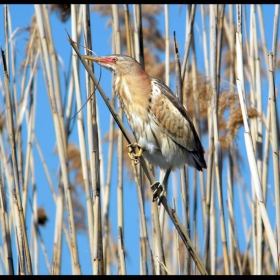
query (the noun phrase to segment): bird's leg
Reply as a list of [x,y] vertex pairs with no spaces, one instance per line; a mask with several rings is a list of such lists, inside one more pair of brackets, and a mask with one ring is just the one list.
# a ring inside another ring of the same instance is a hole
[[153,191],[153,201],[155,201],[158,197],[158,201],[157,204],[159,205],[161,201],[161,199],[163,195],[165,190],[166,190],[168,181],[169,175],[171,171],[171,169],[167,169],[164,176],[162,183],[162,184],[158,181],[154,182],[151,186],[151,188]]
[[137,153],[132,152],[134,151],[129,151],[128,153],[128,157],[129,156],[131,160],[133,160],[135,165],[139,163],[139,159],[142,155],[144,151],[142,147],[137,143],[133,143],[126,146],[129,147],[137,147],[139,149]]

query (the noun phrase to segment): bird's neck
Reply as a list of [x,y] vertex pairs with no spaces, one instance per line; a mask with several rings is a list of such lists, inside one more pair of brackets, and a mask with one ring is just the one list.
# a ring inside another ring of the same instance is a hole
[[142,73],[133,73],[124,75],[120,77],[119,75],[115,75],[114,84],[114,88],[124,108],[131,108],[132,110],[136,109],[135,113],[139,114],[139,115],[143,113],[145,109],[149,106],[149,102],[151,94],[151,82],[150,78],[144,70]]

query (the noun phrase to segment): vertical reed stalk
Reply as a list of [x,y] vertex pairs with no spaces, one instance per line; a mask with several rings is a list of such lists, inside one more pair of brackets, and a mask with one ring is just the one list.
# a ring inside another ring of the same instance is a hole
[[274,55],[273,63],[273,67],[275,67],[276,64],[277,48],[278,30],[279,26],[278,27],[279,19],[279,9],[280,5],[276,3],[275,8],[274,20],[273,33],[272,50],[272,51]]
[[188,23],[187,34],[186,42],[184,56],[182,64],[181,72],[182,80],[184,81],[185,72],[186,72],[188,58],[190,45],[193,34],[193,26],[195,14],[196,6],[195,4],[192,4],[191,9],[190,15]]
[[164,5],[165,17],[165,83],[169,88],[170,82],[170,48],[169,31],[169,12],[168,5],[166,4]]
[[273,62],[275,61],[273,57],[273,53],[269,53],[269,98],[271,118],[271,131],[272,141],[273,163],[274,179],[275,197],[276,215],[277,243],[277,254],[278,258],[277,267],[277,274],[280,275],[280,253],[279,255],[280,249],[280,198],[279,193],[280,189],[279,174],[279,145],[278,132],[277,121],[278,115],[277,117],[276,97],[274,77],[274,72],[275,66],[274,68]]
[[218,120],[217,118],[218,102],[219,92],[218,88],[219,86],[217,77],[217,73],[219,73],[219,65],[217,65],[217,57],[219,56],[219,52],[217,55],[217,49],[219,49],[217,42],[217,27],[218,7],[212,6],[212,22],[211,26],[212,36],[212,61],[211,65],[213,94],[212,99],[212,104],[213,123],[214,139],[215,151],[214,155],[215,169],[218,198],[219,207],[220,215],[220,222],[221,238],[223,251],[225,271],[225,274],[229,275],[229,264],[226,233],[225,227],[224,208],[223,204],[222,181],[222,159],[221,148],[219,140]]
[[[92,193],[90,188],[90,184],[87,163],[84,130],[81,136],[81,141],[84,147],[81,151],[81,155],[82,165],[83,170],[84,184],[86,195],[87,212],[88,222],[89,239],[90,247],[90,252],[92,267],[94,267],[94,257],[93,255],[94,251],[94,247],[98,247],[100,241],[99,239],[95,240],[93,235],[94,231],[94,224]],[[93,158],[94,150],[93,143],[99,139],[93,139],[99,135],[95,136],[94,137],[93,128],[92,116],[97,114],[96,113],[94,87],[93,83],[86,72],[87,108],[87,122],[88,148],[89,152],[91,177],[91,182],[93,182],[95,170],[92,164],[95,159]],[[89,5],[88,4],[80,6],[83,14],[83,20],[84,40],[86,48],[85,51],[86,55],[90,54],[88,50],[92,50],[91,33],[91,25],[89,9]]]
[[[212,224],[214,222],[212,212],[212,204],[211,200],[213,196],[212,192],[214,188],[212,175],[213,177],[214,157],[214,140],[213,121],[213,117],[212,110],[210,104],[209,104],[207,112],[208,128],[208,142],[209,144],[208,153],[206,183],[206,206],[205,213],[206,213],[204,225],[205,230],[204,239],[204,248],[203,250],[204,264],[210,271],[210,258],[211,260],[211,274],[213,274],[213,265],[214,259],[209,255],[213,253],[209,251],[210,241],[211,238],[215,238],[211,235],[210,231],[215,232],[211,230]],[[210,64],[212,60],[208,64],[208,58],[207,51],[204,46],[204,56],[205,59],[204,68],[207,69],[207,81],[210,80]],[[206,87],[208,91],[212,90],[210,84],[210,82],[206,82]],[[212,22],[212,12],[210,12],[209,23],[209,29]],[[210,42],[212,42],[212,32],[209,32],[210,36]],[[207,39],[204,35],[204,45],[205,47]],[[212,11],[212,9],[209,10]]]
[[[121,130],[118,130],[118,189],[118,223],[119,239],[123,239],[124,219],[123,213],[124,209],[123,198],[123,136]],[[121,51],[120,27],[119,24],[119,13],[117,4],[112,4],[113,26],[113,36],[115,43],[115,53],[120,55]],[[120,263],[121,273],[122,274],[126,272],[125,267],[124,261],[123,254],[122,250],[123,250],[124,245],[122,240],[122,246],[118,246],[118,251],[119,259]],[[118,109],[121,122],[123,119],[123,111],[119,99],[118,102]]]
[[[55,228],[54,237],[53,251],[52,258],[52,263],[51,274],[54,275],[60,275],[61,271],[62,250],[62,239],[63,219],[64,198],[64,192],[63,187],[60,183],[58,186],[58,192],[57,196],[55,200],[56,204]],[[69,249],[71,249],[71,245],[69,243]],[[66,240],[68,240],[67,236],[66,234]]]
[[210,257],[211,275],[215,275],[217,270],[217,264],[216,266],[217,259],[217,255],[216,257],[217,251],[217,234],[216,223],[217,225],[216,218],[216,205],[215,207],[216,201],[215,197],[214,178],[214,169],[212,169],[212,173],[213,173],[211,177],[213,181],[212,181],[211,185],[213,186],[211,189],[211,194],[210,202],[211,200],[210,211],[210,234],[209,232],[210,238],[210,245],[211,243],[210,252]]
[[137,193],[139,209],[140,225],[140,251],[140,274],[143,275],[147,275],[148,273],[147,260],[147,254],[149,255],[151,271],[152,275],[155,275],[155,271],[153,257],[151,252],[147,229],[146,219],[145,215],[144,204],[141,188],[143,188],[143,184],[141,184],[142,179],[141,181],[140,179],[141,177],[139,172],[138,172],[140,168],[137,168],[133,162],[132,161],[133,174],[137,189]]
[[127,51],[128,55],[134,57],[133,53],[132,42],[131,29],[130,20],[129,9],[128,4],[124,4],[124,15],[125,19],[126,33],[126,41]]

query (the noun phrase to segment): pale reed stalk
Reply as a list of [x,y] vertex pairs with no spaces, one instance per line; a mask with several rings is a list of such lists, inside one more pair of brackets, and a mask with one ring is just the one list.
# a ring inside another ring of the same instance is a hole
[[189,52],[191,41],[193,34],[193,26],[195,14],[196,9],[196,5],[194,4],[192,4],[189,18],[187,32],[185,49],[184,56],[182,64],[181,73],[182,79],[184,82],[184,77],[187,71],[186,72]]
[[[256,23],[256,12],[255,5],[251,5],[250,28],[250,45],[249,43],[250,51],[249,59],[250,75],[250,100],[253,107],[257,107],[260,111],[262,110],[261,97],[260,72],[258,60],[257,28]],[[256,208],[256,215],[254,215],[254,223],[256,227],[256,235],[252,235],[255,239],[254,246],[255,250],[256,258],[254,258],[255,274],[261,274],[262,262],[263,257],[262,256],[263,230],[260,213],[258,208]],[[258,118],[258,127],[257,124],[257,118],[256,118],[251,121],[252,135],[252,139],[257,159],[258,171],[261,177],[262,171],[262,143],[261,139],[262,133],[262,124]]]
[[144,55],[143,42],[142,23],[142,11],[141,4],[135,4],[133,5],[134,17],[134,35],[135,53],[135,57],[136,59],[142,66],[144,69]]
[[219,133],[217,113],[218,109],[218,104],[219,92],[218,88],[219,86],[217,77],[217,73],[220,73],[219,65],[217,65],[217,58],[220,54],[216,52],[220,49],[217,39],[217,21],[216,19],[218,11],[218,8],[213,5],[210,9],[212,16],[211,26],[212,40],[211,49],[212,47],[211,64],[211,72],[213,93],[211,102],[213,118],[213,122],[214,148],[215,146],[214,153],[215,175],[217,188],[218,200],[220,216],[220,225],[222,246],[223,252],[225,272],[226,275],[229,275],[229,260],[227,244],[227,239],[225,227],[225,222],[223,201],[222,182],[222,158],[221,147],[219,139]]
[[[215,223],[214,219],[215,215],[212,211],[212,189],[214,189],[213,180],[212,176],[214,175],[213,171],[214,165],[214,141],[213,118],[212,107],[208,104],[207,116],[208,124],[208,153],[206,183],[205,211],[204,229],[204,238],[203,257],[204,265],[210,270],[210,264],[211,266],[211,274],[213,274],[215,259],[213,249],[210,253],[210,240],[214,238],[210,232],[215,233],[212,229]],[[203,37],[204,45],[204,59],[205,57],[204,67],[206,70],[206,85],[207,91],[212,91],[210,84],[210,72],[210,65],[211,61],[208,60],[207,40],[206,33]],[[209,26],[210,42],[212,42],[212,33],[210,28],[212,19],[212,13],[210,13],[209,22]],[[211,264],[209,263],[211,259]],[[214,223],[212,227],[213,221]]]
[[[229,23],[227,25],[227,20],[225,16],[224,21],[224,25],[225,35],[227,36],[229,43],[230,60],[231,64],[229,68],[230,73],[229,76],[230,93],[234,92],[234,80],[235,66],[234,62],[235,52],[235,48],[234,50],[235,43],[233,15],[233,5],[229,5],[229,14],[228,19]],[[228,195],[229,207],[231,207],[233,214],[234,212],[234,162],[235,158],[234,147],[234,139],[230,135],[228,143],[228,160],[227,173]],[[236,260],[234,253],[235,244],[234,243],[234,237],[235,239],[234,233],[231,229],[230,224],[230,219],[228,224],[229,232],[229,251],[231,264],[230,269],[231,267],[231,274],[236,274],[237,267]],[[230,104],[230,112],[232,113],[234,108],[234,104]],[[232,223],[235,223],[234,218]]]
[[279,276],[280,272],[280,229],[280,197],[279,193],[280,189],[279,178],[279,144],[278,133],[279,127],[277,127],[277,121],[278,115],[277,117],[276,94],[275,89],[274,70],[275,68],[273,64],[274,60],[273,53],[269,53],[269,59],[269,98],[271,118],[271,129],[273,160],[274,183],[275,199],[276,218],[277,238],[277,254],[278,258],[277,269],[277,273]]
[[133,49],[134,51],[132,40],[132,33],[131,29],[130,20],[129,8],[128,4],[124,4],[124,15],[125,19],[126,33],[126,41],[127,51],[128,55],[134,57],[133,53],[134,53]]
[[147,254],[149,254],[150,263],[151,269],[151,271],[153,275],[155,274],[154,267],[153,257],[151,253],[150,247],[147,230],[147,225],[146,221],[142,191],[143,186],[140,173],[140,168],[139,166],[135,166],[134,162],[131,162],[133,170],[134,179],[136,184],[138,201],[139,207],[140,229],[140,274],[143,275],[147,275],[148,273],[147,260]]
[[[262,169],[261,183],[263,188],[263,193],[264,199],[266,202],[267,196],[267,178],[268,172],[269,152],[269,141],[268,137],[269,133],[268,129],[264,132],[266,132],[265,137],[263,142]],[[262,49],[263,54],[263,58],[265,62],[266,69],[266,73],[267,77],[269,76],[268,63],[268,54],[265,35],[263,18],[262,9],[261,5],[257,5],[260,29],[261,39],[261,43],[260,45]],[[269,128],[270,118],[270,108],[268,103],[267,112],[267,118],[266,120]]]
[[[32,192],[32,208],[31,229],[31,235],[30,233],[31,238],[30,247],[31,255],[33,266],[33,271],[34,275],[38,275],[39,273],[39,269],[38,248],[38,238],[36,230],[36,227],[38,219],[38,213],[37,208],[38,210],[37,199],[37,190],[35,182],[35,175],[33,154],[30,159],[31,178]],[[50,274],[50,269],[48,261],[47,263],[47,267],[49,271],[48,271]]]
[[[109,127],[108,138],[108,152],[107,167],[107,171],[106,176],[107,174],[106,182],[103,193],[103,212],[103,245],[104,269],[107,270],[103,272],[107,275],[108,273],[109,275],[110,263],[106,260],[110,259],[109,253],[111,248],[108,248],[109,244],[109,217],[110,195],[111,190],[112,172],[112,168],[114,153],[114,145],[115,141],[114,137],[115,133],[115,122],[113,117],[110,113]],[[111,94],[111,103],[115,106],[116,95],[114,90],[112,87]],[[114,41],[112,44],[112,52],[114,52]],[[112,79],[113,82],[113,76]]]
[[[118,221],[119,239],[123,237],[124,221],[124,217],[123,188],[123,138],[122,131],[118,130],[118,169],[118,185],[117,189]],[[112,29],[114,41],[114,45],[115,49],[114,53],[121,54],[121,43],[120,30],[119,17],[118,4],[112,4],[112,13],[113,19],[112,23],[113,27]],[[118,246],[118,252],[120,264],[121,272],[122,276],[126,271],[124,262],[123,251],[124,245],[122,242],[122,246]],[[121,121],[123,121],[123,110],[121,106],[119,99],[118,102],[118,113]]]
[[[93,208],[92,191],[90,183],[90,175],[92,182],[94,177],[95,172],[93,162],[95,161],[94,154],[94,150],[93,143],[99,139],[95,135],[93,131],[94,129],[92,121],[92,115],[96,115],[94,87],[93,83],[89,77],[87,73],[85,73],[86,79],[87,114],[86,116],[87,120],[87,126],[88,146],[90,165],[90,174],[89,173],[87,164],[88,164],[86,152],[86,147],[84,131],[82,131],[80,139],[82,146],[81,150],[81,158],[83,174],[85,193],[86,191],[86,202],[88,222],[88,226],[90,250],[90,256],[92,264],[92,269],[94,266],[94,258],[93,254],[94,250],[94,247],[98,247],[100,240],[94,240],[93,231],[94,233]],[[91,27],[89,4],[83,4],[80,8],[83,14],[82,19],[84,34],[85,55],[89,55],[90,53],[87,49],[92,50],[91,33],[90,27]],[[81,124],[83,128],[84,121],[82,120]],[[75,63],[75,57],[73,60],[73,67]],[[98,139],[94,139],[95,136]],[[96,241],[95,244],[92,242]],[[99,154],[96,156],[99,157]]]
[[[210,250],[210,261],[209,259],[210,265],[210,269],[211,275],[215,275],[217,271],[216,263],[217,261],[217,242],[216,215],[216,205],[215,207],[216,201],[215,197],[214,178],[214,169],[212,169],[212,173],[213,173],[211,177],[213,182],[210,184],[214,187],[211,188],[211,195],[210,202],[211,200],[210,211],[210,234],[209,232],[210,238],[209,236],[211,247],[209,244]],[[207,265],[206,263],[205,266]]]
[[[232,233],[231,240],[233,244],[233,248],[232,249],[234,256],[236,257],[239,274],[242,274],[241,261],[240,254],[239,250],[238,245],[237,233],[234,218],[234,214],[232,204],[232,200],[231,198],[227,201],[227,205],[229,213],[229,227]],[[235,271],[235,269],[233,269],[232,274],[236,274]],[[230,265],[235,266],[234,262]]]

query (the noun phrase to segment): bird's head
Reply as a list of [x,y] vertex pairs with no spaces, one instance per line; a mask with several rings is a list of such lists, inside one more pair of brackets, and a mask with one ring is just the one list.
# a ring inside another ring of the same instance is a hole
[[130,73],[130,74],[137,71],[137,70],[142,69],[140,64],[133,58],[129,56],[116,54],[101,57],[85,56],[82,57],[86,59],[97,63],[101,66],[106,68],[114,72],[118,75],[124,75]]

